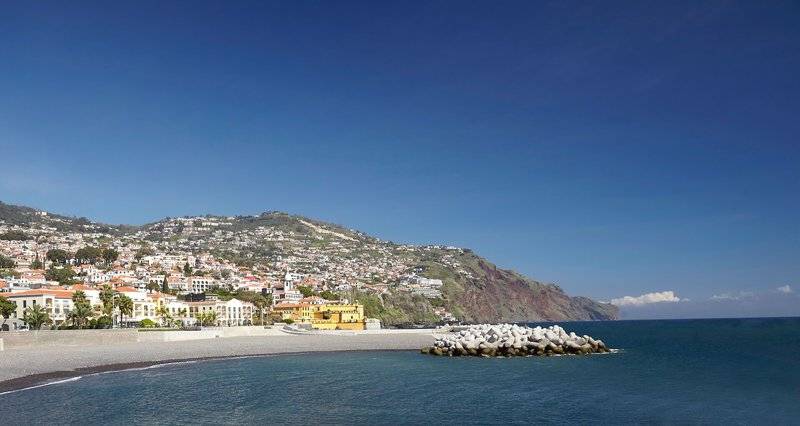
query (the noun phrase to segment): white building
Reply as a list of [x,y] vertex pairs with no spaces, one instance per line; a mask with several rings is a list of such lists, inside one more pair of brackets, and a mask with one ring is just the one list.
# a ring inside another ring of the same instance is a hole
[[[273,301],[273,305],[283,302],[299,302],[303,297],[302,293],[295,289],[295,283],[302,279],[302,275],[287,273],[283,284],[279,284],[272,289]],[[297,277],[301,277],[298,280]]]
[[189,291],[193,293],[203,293],[214,288],[219,287],[219,283],[214,279],[209,277],[199,276],[188,277],[187,283]]
[[4,326],[4,331],[18,329],[25,325],[23,321],[25,309],[38,305],[44,307],[50,318],[56,325],[66,320],[66,315],[72,310],[72,291],[64,290],[37,289],[32,290],[3,294],[10,301],[16,303],[16,309]]
[[255,307],[252,303],[241,301],[237,299],[232,299],[228,301],[215,300],[213,301],[187,302],[190,318],[197,318],[197,314],[215,312],[216,316],[215,326],[235,326],[248,325],[252,324],[252,318],[254,313]]

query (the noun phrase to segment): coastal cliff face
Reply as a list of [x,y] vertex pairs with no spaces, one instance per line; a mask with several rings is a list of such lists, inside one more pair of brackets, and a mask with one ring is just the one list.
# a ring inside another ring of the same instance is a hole
[[618,318],[619,312],[616,306],[597,302],[585,297],[571,297],[556,285],[538,282],[513,271],[501,269],[484,259],[468,251],[458,257],[460,263],[468,272],[467,276],[456,274],[444,265],[438,265],[431,261],[426,264],[426,276],[442,279],[444,283],[443,290],[444,305],[461,320],[475,323],[492,322],[515,322],[577,320],[610,320]]
[[[80,247],[87,245],[111,245],[124,254],[145,247],[163,253],[207,253],[241,270],[273,280],[283,279],[281,274],[289,271],[319,277],[330,286],[346,283],[361,288],[341,294],[363,303],[368,316],[380,318],[385,325],[435,323],[441,319],[435,311],[444,308],[458,320],[470,322],[508,322],[617,319],[618,311],[615,306],[596,302],[584,297],[570,297],[554,284],[545,284],[509,270],[501,269],[468,249],[439,246],[417,246],[384,241],[345,227],[280,212],[268,212],[252,216],[201,216],[165,219],[141,226],[99,224],[86,219],[43,213],[31,208],[0,203],[0,231],[20,230],[44,249],[55,242]],[[403,285],[403,278],[410,274],[442,280],[441,296],[427,297],[414,293]]]

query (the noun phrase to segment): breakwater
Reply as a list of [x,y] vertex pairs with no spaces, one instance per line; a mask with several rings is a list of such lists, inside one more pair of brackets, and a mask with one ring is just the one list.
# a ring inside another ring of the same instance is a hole
[[486,357],[505,356],[544,356],[551,355],[603,353],[611,351],[603,341],[587,335],[578,336],[573,332],[567,332],[561,327],[557,325],[546,327],[530,327],[511,324],[483,324],[471,326],[455,333],[437,338],[432,346],[422,348],[420,353],[441,356],[482,356]]

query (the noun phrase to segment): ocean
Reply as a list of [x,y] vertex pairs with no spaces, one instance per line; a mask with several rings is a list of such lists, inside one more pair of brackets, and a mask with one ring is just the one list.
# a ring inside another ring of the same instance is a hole
[[505,424],[509,423],[692,424],[800,424],[800,318],[590,322],[560,323],[566,330],[599,338],[620,351],[614,354],[496,359],[433,357],[410,351],[382,352],[321,353],[230,359],[166,365],[155,368],[90,375],[64,382],[0,395],[0,424],[313,424]]

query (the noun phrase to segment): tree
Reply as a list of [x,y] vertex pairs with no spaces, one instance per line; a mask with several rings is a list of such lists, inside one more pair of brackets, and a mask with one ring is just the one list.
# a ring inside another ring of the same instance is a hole
[[32,329],[39,330],[43,325],[51,323],[49,315],[42,305],[34,305],[29,307],[24,310],[23,321]]
[[39,257],[37,253],[35,260],[32,262],[31,263],[30,268],[35,270],[42,269],[43,269],[44,266]]
[[139,326],[143,328],[153,328],[157,326],[157,324],[153,321],[150,319],[146,318],[141,321],[140,320]]
[[25,241],[29,239],[29,238],[23,231],[19,230],[10,230],[0,235],[0,240],[15,241]]
[[143,258],[155,254],[154,250],[148,246],[144,246],[140,248],[139,248],[134,255],[135,260],[138,262]]
[[103,254],[100,248],[89,246],[87,246],[80,249],[75,253],[75,257],[80,264],[94,264],[98,262],[102,257]]
[[302,285],[297,287],[297,290],[305,297],[309,297],[313,295],[314,295],[314,293],[313,289],[309,286],[304,286]]
[[105,264],[109,265],[117,260],[119,256],[119,252],[116,250],[112,248],[104,248],[102,251],[102,257],[105,263]]
[[184,308],[183,308],[178,311],[178,316],[180,319],[179,321],[181,326],[183,323],[183,322],[188,315],[188,310]]
[[151,281],[146,285],[146,289],[150,292],[157,291],[161,288],[159,284],[153,281]]
[[260,318],[260,323],[263,327],[264,323],[264,314],[265,309],[268,305],[267,300],[264,296],[259,294],[258,296],[254,298],[252,302],[256,307],[258,309]]
[[169,293],[169,287],[168,282],[166,274],[162,283],[161,289],[164,294]]
[[110,285],[106,284],[102,288],[99,295],[103,307],[102,311],[104,315],[111,316],[113,312],[115,304],[115,298],[116,292]]
[[67,318],[72,321],[73,325],[78,328],[82,328],[94,314],[92,307],[87,303],[72,307],[74,308],[68,314]]
[[18,278],[22,275],[21,274],[13,269],[6,269],[0,268],[0,278],[9,277]]
[[119,295],[117,301],[117,305],[119,310],[120,318],[120,324],[122,324],[125,316],[132,316],[134,307],[133,300],[129,297],[125,295]]
[[217,312],[212,310],[213,311],[209,311],[206,315],[208,324],[213,326],[214,324],[215,326],[218,316]]
[[100,329],[107,329],[113,327],[113,320],[111,316],[103,315],[96,319],[97,320],[92,320],[91,328]]
[[8,257],[1,255],[0,256],[0,269],[11,269],[16,267],[16,262],[12,259]]
[[169,310],[164,304],[159,304],[156,309],[156,314],[161,318],[163,326],[171,326],[172,322],[172,318],[170,314]]
[[197,321],[199,322],[201,326],[208,325],[214,325],[217,319],[217,312],[212,310],[213,311],[201,312],[197,313],[196,316]]
[[321,297],[327,300],[340,300],[340,296],[337,294],[329,290],[326,290],[320,293],[320,297]]
[[62,285],[70,285],[75,283],[74,276],[75,278],[76,274],[72,268],[68,266],[63,267],[52,267],[46,271],[45,276],[46,279],[52,281],[58,281]]
[[186,262],[183,267],[183,271],[184,275],[189,276],[193,275],[192,274],[192,267],[190,266],[188,262]]
[[83,291],[77,291],[72,295],[73,306],[72,310],[67,315],[67,319],[71,321],[76,328],[82,328],[89,318],[93,316],[93,310],[91,305]]
[[54,263],[61,264],[65,264],[70,257],[69,253],[64,250],[58,249],[51,249],[46,252],[46,259]]
[[3,319],[3,323],[0,326],[0,330],[2,330],[6,323],[6,322],[15,311],[17,306],[15,302],[11,301],[4,297],[0,295],[0,315]]

